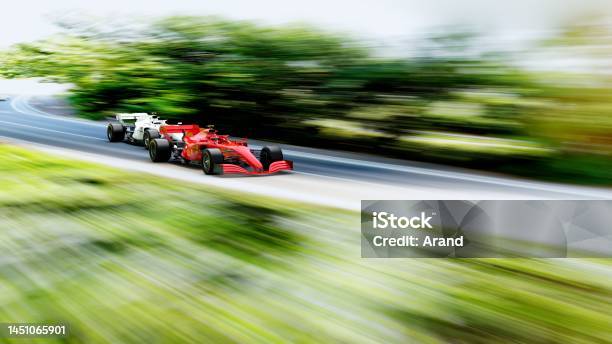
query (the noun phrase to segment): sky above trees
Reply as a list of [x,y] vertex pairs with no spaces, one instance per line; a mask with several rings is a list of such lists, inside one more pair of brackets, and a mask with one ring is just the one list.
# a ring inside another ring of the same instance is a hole
[[0,48],[16,43],[42,38],[57,31],[53,21],[66,16],[95,16],[103,18],[157,16],[188,14],[197,15],[217,15],[236,20],[254,20],[270,25],[292,22],[305,22],[328,29],[346,32],[368,39],[391,40],[418,34],[433,27],[448,25],[471,25],[480,31],[513,36],[531,35],[535,33],[548,30],[561,22],[580,16],[612,14],[612,3],[606,0],[568,0],[561,2],[553,0],[542,0],[538,1],[520,0],[502,2],[482,0],[365,0],[359,1],[337,0],[320,0],[298,1],[270,0],[253,1],[241,0],[212,1],[190,0],[163,1],[159,0],[116,0],[94,1],[61,0],[47,1],[25,0],[4,4],[2,8],[3,16],[0,22]]

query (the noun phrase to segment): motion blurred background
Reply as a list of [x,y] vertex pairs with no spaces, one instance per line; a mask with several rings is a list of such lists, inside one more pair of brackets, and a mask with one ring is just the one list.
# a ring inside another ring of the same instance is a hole
[[[612,4],[607,1],[389,1],[171,1],[38,2],[26,0],[2,5],[0,73],[4,78],[38,78],[68,87],[61,99],[81,117],[101,120],[116,112],[156,112],[165,118],[215,125],[226,133],[300,145],[346,150],[481,169],[541,179],[609,186],[612,180]],[[366,260],[359,258],[359,224],[356,213],[230,193],[60,159],[1,145],[0,150],[0,321],[70,322],[74,334],[68,342],[226,342],[491,342],[570,343],[612,342],[610,308],[612,301],[610,260],[580,259]]]
[[2,23],[4,46],[23,40],[5,51],[0,60],[0,73],[9,78],[40,77],[71,86],[67,99],[80,116],[101,119],[115,112],[156,112],[165,117],[216,125],[237,135],[304,145],[335,148],[512,173],[537,178],[592,184],[608,184],[612,181],[610,72],[612,65],[610,39],[612,5],[604,1],[568,1],[561,5],[554,1],[517,1],[506,4],[475,1],[383,1],[354,3],[319,1],[289,4],[270,0],[258,5],[236,1],[203,5],[196,1],[179,1],[175,3],[109,2],[85,5],[63,0],[40,7],[25,3],[12,5],[10,19]]

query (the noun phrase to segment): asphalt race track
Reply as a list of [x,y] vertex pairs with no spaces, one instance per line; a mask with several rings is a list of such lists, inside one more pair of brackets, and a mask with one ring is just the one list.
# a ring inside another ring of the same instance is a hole
[[[165,169],[164,176],[218,186],[239,189],[273,196],[353,209],[358,209],[360,199],[607,199],[612,198],[612,190],[528,181],[463,171],[442,166],[420,164],[370,156],[283,145],[284,157],[295,162],[295,172],[265,177],[219,177],[203,175],[201,170],[172,164],[151,163],[144,147],[120,143],[109,143],[106,138],[106,123],[50,114],[32,106],[27,96],[13,96],[9,101],[0,101],[0,138],[20,144],[33,144],[53,153],[65,153],[72,157],[101,162],[124,168],[160,174]],[[264,142],[250,141],[252,147],[262,146]]]

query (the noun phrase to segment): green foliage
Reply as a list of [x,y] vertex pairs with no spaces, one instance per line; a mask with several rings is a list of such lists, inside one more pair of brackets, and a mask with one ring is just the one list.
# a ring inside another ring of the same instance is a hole
[[[568,156],[591,160],[606,160],[612,155],[612,122],[608,113],[612,103],[610,80],[604,76],[558,73],[553,75],[518,69],[511,57],[484,51],[473,42],[477,35],[458,31],[424,37],[414,56],[407,58],[380,58],[364,42],[305,26],[264,27],[252,23],[208,17],[183,17],[167,17],[142,26],[127,24],[106,31],[96,22],[63,22],[64,33],[45,40],[18,45],[0,56],[0,75],[7,77],[41,77],[73,84],[69,99],[79,115],[99,119],[116,112],[156,112],[166,118],[214,125],[235,135],[273,139],[298,144],[331,146],[415,159],[515,172],[517,168],[502,169],[502,165],[512,164],[525,156],[499,146],[486,150],[487,145],[465,145],[456,140],[447,141],[441,149],[430,150],[428,144],[414,145],[424,135],[467,135],[477,141],[517,139],[517,146],[555,153],[540,157],[536,168],[544,174],[561,165],[555,157]],[[563,52],[563,44],[582,45],[590,41],[601,51],[608,47],[600,28],[593,30],[570,30],[556,41],[551,39],[542,49]],[[574,179],[588,182],[594,174],[597,182],[610,183],[611,175],[585,169]],[[519,167],[520,174],[528,174],[536,167],[529,163]],[[589,35],[598,32],[594,40]]]
[[[83,343],[202,342],[400,343],[411,342],[502,343],[519,342],[542,343],[560,342],[569,343],[611,342],[612,281],[610,260],[566,259],[431,259],[397,260],[360,259],[358,213],[233,193],[210,187],[202,187],[70,160],[0,144],[0,278],[0,322],[64,322],[70,324],[71,336],[65,340],[41,339],[40,343],[67,342]],[[3,342],[23,343],[23,339],[11,338]]]
[[[157,112],[171,118],[190,118],[203,122],[213,122],[231,127],[253,130],[263,127],[276,128],[287,122],[299,124],[305,120],[343,117],[350,110],[373,104],[386,103],[383,96],[398,95],[427,99],[450,98],[450,91],[469,87],[510,85],[516,83],[507,72],[507,81],[476,71],[497,67],[479,59],[460,57],[421,58],[409,60],[371,58],[369,49],[345,37],[302,26],[267,28],[244,22],[233,22],[207,17],[173,17],[159,20],[142,29],[126,27],[118,32],[102,33],[89,23],[64,23],[65,33],[47,40],[16,46],[2,62],[2,74],[9,77],[37,76],[48,77],[74,84],[71,100],[81,114],[90,117],[97,117],[116,111],[140,111]],[[394,125],[392,120],[383,126],[383,130]]]

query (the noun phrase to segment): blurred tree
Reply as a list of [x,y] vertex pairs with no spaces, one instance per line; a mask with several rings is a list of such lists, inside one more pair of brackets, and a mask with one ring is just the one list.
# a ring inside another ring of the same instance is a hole
[[[518,67],[517,56],[489,52],[474,33],[455,29],[431,35],[419,41],[410,57],[396,58],[375,57],[373,50],[356,40],[304,26],[263,27],[252,23],[208,17],[168,17],[152,22],[119,23],[115,21],[65,20],[59,24],[64,30],[62,34],[41,41],[17,45],[0,56],[0,75],[7,77],[43,77],[73,84],[69,99],[81,116],[100,118],[118,111],[137,112],[156,112],[167,118],[206,124],[212,123],[236,135],[245,135],[311,145],[341,145],[345,148],[447,162],[458,158],[463,164],[485,160],[498,170],[513,164],[511,158],[518,159],[527,172],[546,170],[540,166],[536,170],[520,159],[538,159],[543,163],[541,152],[598,151],[611,152],[609,78],[604,75],[595,79],[576,74],[536,72]],[[589,46],[584,52],[606,57],[607,35],[598,27],[572,29],[545,44],[547,51],[571,53],[574,46]],[[469,144],[480,137],[507,140],[514,142]],[[445,142],[434,149],[426,143]],[[431,136],[421,140],[419,135]]]
[[[426,56],[409,60],[372,59],[368,49],[345,37],[302,26],[271,28],[262,27],[246,22],[234,22],[208,17],[171,17],[143,26],[106,27],[81,20],[64,21],[58,24],[65,30],[62,35],[43,41],[18,45],[3,60],[3,75],[8,77],[25,76],[43,76],[74,84],[70,99],[81,114],[94,117],[117,111],[155,111],[167,117],[188,118],[201,122],[212,122],[265,136],[279,126],[301,128],[305,120],[316,118],[344,118],[353,109],[371,105],[387,104],[388,95],[403,95],[428,100],[447,98],[453,90],[503,84],[508,81],[482,73],[473,73],[475,69],[498,68],[476,58],[458,57],[442,52],[445,46],[452,53],[462,50],[451,43],[454,39],[466,42],[466,35],[432,38],[436,45],[437,58],[428,52]],[[428,122],[413,117],[414,126],[400,113],[372,122],[376,129],[395,134],[400,130],[426,127]]]

